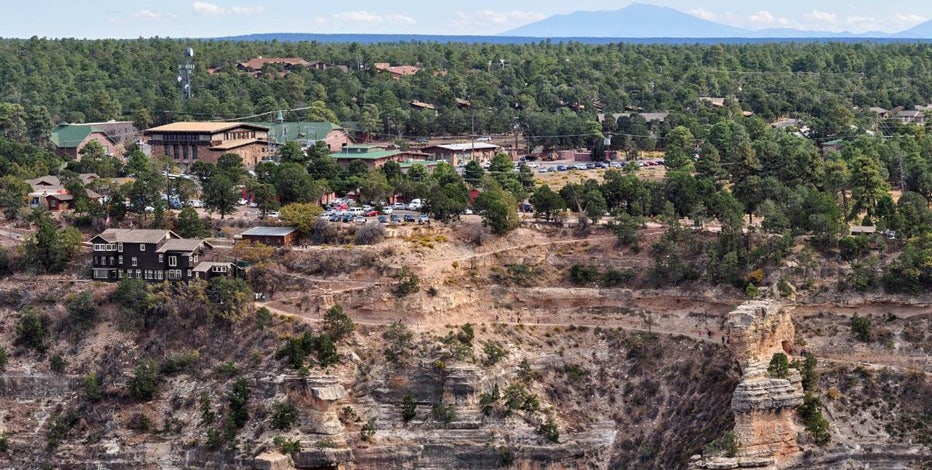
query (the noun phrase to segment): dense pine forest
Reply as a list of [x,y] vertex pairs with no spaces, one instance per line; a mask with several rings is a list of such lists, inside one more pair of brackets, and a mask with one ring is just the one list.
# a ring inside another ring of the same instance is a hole
[[[595,159],[606,150],[603,138],[610,137],[610,148],[634,159],[643,151],[663,150],[667,169],[662,182],[639,178],[635,165],[606,172],[603,178],[555,189],[536,185],[528,167],[512,174],[510,159],[494,161],[489,172],[469,164],[462,175],[442,165],[431,176],[418,169],[403,175],[394,164],[372,172],[360,167],[338,168],[323,150],[303,153],[287,146],[280,167],[264,165],[251,178],[223,169],[199,168],[206,200],[215,189],[218,201],[233,198],[232,183],[243,182],[272,205],[313,202],[325,192],[366,194],[373,200],[399,194],[406,199],[422,197],[435,217],[447,221],[465,208],[468,187],[485,189],[478,201],[494,232],[516,227],[515,205],[527,199],[541,218],[560,218],[566,207],[592,222],[611,212],[620,243],[627,244],[643,217],[661,217],[671,222],[669,234],[651,248],[657,261],[652,279],[661,284],[701,279],[729,282],[742,289],[759,281],[747,274],[774,264],[803,236],[811,248],[833,253],[854,263],[842,288],[919,292],[932,285],[929,199],[932,195],[932,139],[923,123],[904,123],[895,112],[929,104],[932,94],[932,46],[921,44],[782,44],[687,46],[555,43],[508,45],[408,43],[374,45],[260,42],[186,41],[159,39],[85,41],[34,39],[0,41],[0,170],[12,177],[26,178],[63,171],[94,171],[108,176],[157,174],[135,151],[125,165],[100,155],[67,164],[48,150],[48,132],[56,123],[132,119],[140,129],[177,120],[240,119],[286,109],[286,119],[356,123],[363,131],[385,138],[520,132],[533,145],[548,150],[577,147],[592,148]],[[122,216],[155,203],[160,178],[152,176],[120,189],[132,204],[86,209],[93,217]],[[340,66],[319,70],[268,65],[258,74],[242,72],[235,64],[259,57],[298,57]],[[184,103],[175,77],[186,46],[195,48],[194,97]],[[714,242],[694,240],[674,222],[686,216],[695,224],[714,220],[723,227]],[[398,79],[376,69],[374,63],[419,66],[419,73]],[[878,259],[871,250],[888,245],[903,250],[900,257]],[[878,227],[874,236],[848,236],[852,223]],[[5,208],[14,204],[20,185],[4,181]],[[789,131],[769,125],[779,118],[800,119]],[[669,112],[664,120],[645,121],[638,113]],[[412,100],[432,104],[436,109],[414,109]],[[836,141],[838,151],[822,152],[827,141]],[[229,173],[222,187],[210,178]]]

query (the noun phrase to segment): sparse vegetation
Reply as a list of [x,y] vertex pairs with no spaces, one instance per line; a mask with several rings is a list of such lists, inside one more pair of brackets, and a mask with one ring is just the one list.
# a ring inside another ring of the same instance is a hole
[[872,340],[871,321],[869,318],[860,316],[856,313],[850,320],[850,329],[855,338],[863,342],[869,342]]
[[297,420],[297,410],[291,403],[286,401],[287,402],[277,402],[273,404],[270,420],[270,426],[274,429],[287,431],[294,425]]
[[132,376],[127,383],[130,394],[133,398],[139,401],[149,401],[154,398],[158,390],[159,374],[159,366],[154,361],[147,359],[142,359],[135,367]]

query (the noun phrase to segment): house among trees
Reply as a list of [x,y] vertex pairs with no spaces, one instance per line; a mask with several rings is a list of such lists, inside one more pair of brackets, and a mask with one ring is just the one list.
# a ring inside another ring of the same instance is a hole
[[242,240],[246,240],[255,243],[260,243],[268,246],[285,247],[292,246],[297,237],[297,230],[293,227],[267,227],[261,226],[259,227],[254,227],[245,231],[240,236]]
[[922,125],[926,121],[924,120],[925,114],[923,111],[917,110],[902,110],[897,113],[896,118],[902,122],[905,123]]
[[461,162],[476,161],[490,161],[495,155],[501,147],[494,144],[483,142],[471,142],[469,143],[447,144],[432,145],[422,148],[421,151],[432,156],[432,160],[442,160],[453,165],[456,165]]
[[212,260],[213,246],[201,239],[185,239],[168,230],[132,229],[122,229],[110,228],[90,239],[93,249],[92,276],[94,280],[117,281],[125,277],[143,279],[150,282],[175,281],[189,281],[195,278],[207,279],[221,275],[232,276],[238,273],[233,263],[221,263]]
[[420,71],[419,67],[407,65],[391,66],[390,63],[375,63],[374,68],[378,71],[382,71],[390,73],[392,77],[396,80],[406,76],[412,76],[416,74]]
[[428,160],[434,160],[429,153],[416,151],[393,150],[378,146],[370,145],[348,145],[342,149],[339,153],[330,154],[340,165],[349,166],[352,161],[362,161],[370,168],[380,167],[387,162],[391,161],[399,163],[411,163],[422,162],[427,163]]
[[[28,194],[28,204],[30,208],[44,207],[49,210],[54,212],[74,209],[74,195],[65,186],[58,176],[50,175],[24,181],[32,188]],[[90,183],[98,179],[98,175],[91,173],[78,174],[78,179],[82,186]],[[88,200],[99,200],[101,195],[89,189],[83,189],[86,193]]]
[[77,160],[81,159],[81,150],[91,141],[97,141],[104,149],[106,154],[111,155],[116,153],[117,146],[135,142],[139,137],[139,132],[132,121],[110,121],[106,122],[77,124],[61,124],[50,132],[50,140],[57,155]]
[[269,128],[258,124],[234,122],[178,122],[145,130],[144,134],[154,157],[168,157],[177,164],[186,167],[199,160],[215,164],[223,154],[236,153],[241,157],[245,166],[251,168],[264,159],[269,156]]

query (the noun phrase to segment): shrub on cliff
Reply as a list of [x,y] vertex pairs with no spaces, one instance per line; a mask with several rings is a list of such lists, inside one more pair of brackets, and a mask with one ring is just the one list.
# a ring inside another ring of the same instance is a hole
[[856,313],[850,320],[850,326],[852,333],[855,337],[857,339],[863,342],[870,342],[872,337],[871,330],[871,322],[869,318],[859,316]]
[[768,372],[771,377],[782,379],[786,379],[789,374],[789,362],[787,356],[783,353],[778,353],[774,353],[767,369]]

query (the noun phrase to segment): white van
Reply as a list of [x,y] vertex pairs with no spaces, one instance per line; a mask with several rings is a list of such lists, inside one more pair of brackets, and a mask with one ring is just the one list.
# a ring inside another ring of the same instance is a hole
[[423,206],[422,204],[422,200],[420,199],[414,199],[409,203],[408,208],[410,210],[421,210]]
[[354,216],[360,216],[364,214],[364,209],[361,207],[355,206],[357,207],[352,207],[348,209],[348,213]]

